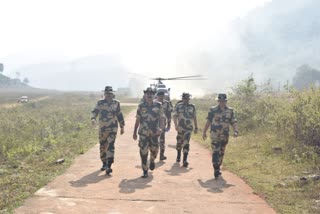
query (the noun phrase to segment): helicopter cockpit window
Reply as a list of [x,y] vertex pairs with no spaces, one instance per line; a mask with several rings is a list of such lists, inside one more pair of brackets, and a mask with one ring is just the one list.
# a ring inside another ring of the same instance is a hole
[[166,86],[164,85],[157,85],[157,88],[166,88]]

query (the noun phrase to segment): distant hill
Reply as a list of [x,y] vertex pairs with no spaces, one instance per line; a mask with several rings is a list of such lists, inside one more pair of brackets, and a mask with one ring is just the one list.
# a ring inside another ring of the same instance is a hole
[[6,76],[2,74],[0,74],[0,88],[31,88],[30,86],[20,81],[20,79],[13,79]]
[[107,85],[111,85],[116,89],[119,87],[127,87],[129,79],[128,78],[129,74],[128,73],[122,64],[120,58],[110,55],[98,55],[96,56],[90,56],[68,61],[52,62],[48,62],[36,64],[31,64],[15,69],[12,73],[18,72],[23,76],[27,76],[31,85],[38,88],[42,88],[62,90],[76,90],[93,91],[102,90]]

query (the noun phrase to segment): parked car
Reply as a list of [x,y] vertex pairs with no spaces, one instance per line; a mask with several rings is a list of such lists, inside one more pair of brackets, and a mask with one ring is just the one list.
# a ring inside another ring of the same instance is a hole
[[17,101],[20,103],[27,103],[28,101],[28,97],[26,96],[21,96],[19,100]]

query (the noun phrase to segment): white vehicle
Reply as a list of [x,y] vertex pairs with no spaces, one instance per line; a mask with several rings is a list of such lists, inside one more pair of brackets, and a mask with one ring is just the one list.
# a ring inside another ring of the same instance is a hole
[[27,103],[28,101],[28,97],[26,96],[21,96],[18,102],[21,103]]

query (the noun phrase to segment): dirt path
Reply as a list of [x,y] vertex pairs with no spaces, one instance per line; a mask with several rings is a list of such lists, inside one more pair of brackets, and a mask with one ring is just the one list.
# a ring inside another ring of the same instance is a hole
[[[22,105],[25,103],[8,103],[4,104],[0,104],[0,108],[12,108],[16,107],[20,105]],[[40,97],[31,99],[30,98],[28,102],[36,102],[47,99],[50,97],[48,96],[42,96],[44,97]]]
[[67,214],[92,213],[98,214],[145,213],[176,213],[180,214],[193,213],[207,214],[218,213],[222,214],[227,213],[233,214],[250,213],[269,214],[276,213],[261,198],[253,193],[251,188],[236,176],[226,171],[222,171],[224,177],[217,180],[213,180],[213,172],[210,161],[210,152],[195,142],[191,142],[189,168],[184,168],[175,162],[176,153],[175,146],[175,133],[172,129],[167,135],[166,155],[169,159],[164,162],[157,161],[155,170],[149,174],[147,179],[140,178],[142,171],[140,167],[140,160],[137,142],[131,139],[134,121],[134,112],[126,118],[126,133],[122,136],[118,135],[116,146],[116,155],[113,175],[109,177],[99,170],[101,164],[98,155],[98,145],[83,155],[77,158],[72,166],[63,174],[47,185],[36,192],[34,196],[28,199],[23,206],[15,210],[16,213],[39,213],[43,214],[60,213]]

